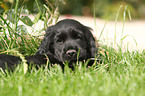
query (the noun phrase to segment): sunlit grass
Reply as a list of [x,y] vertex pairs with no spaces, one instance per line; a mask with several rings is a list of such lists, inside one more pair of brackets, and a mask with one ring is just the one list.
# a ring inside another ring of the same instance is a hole
[[[103,47],[106,48],[106,53],[102,58],[103,64],[99,64],[97,69],[92,67],[88,68],[79,65],[75,67],[77,68],[73,71],[66,66],[63,72],[60,66],[58,65],[53,66],[48,69],[43,67],[38,70],[37,71],[34,67],[29,73],[23,74],[22,68],[20,65],[16,70],[16,71],[10,74],[5,75],[1,73],[0,84],[0,91],[1,95],[9,95],[7,96],[16,95],[25,95],[29,96],[33,95],[38,96],[42,95],[46,96],[50,95],[57,96],[55,95],[64,96],[77,95],[82,96],[86,96],[90,95],[97,96],[105,96],[103,95],[112,96],[119,96],[117,95],[126,96],[131,96],[133,95],[144,96],[145,92],[144,93],[145,85],[144,81],[145,79],[145,73],[144,66],[145,62],[144,57],[145,59],[145,53],[143,52],[140,53],[136,51],[137,52],[131,52],[133,53],[128,52],[121,54],[118,52],[116,52],[110,48]],[[109,68],[108,72],[107,68]],[[83,63],[78,63],[81,64]]]

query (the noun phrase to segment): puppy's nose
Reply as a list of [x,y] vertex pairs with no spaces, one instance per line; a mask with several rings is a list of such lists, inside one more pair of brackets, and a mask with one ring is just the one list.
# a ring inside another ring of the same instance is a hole
[[70,57],[72,57],[76,54],[76,50],[69,50],[65,53]]

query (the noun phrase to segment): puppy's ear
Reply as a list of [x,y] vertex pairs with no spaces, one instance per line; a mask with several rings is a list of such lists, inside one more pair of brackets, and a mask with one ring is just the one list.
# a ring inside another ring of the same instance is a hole
[[97,57],[98,53],[98,50],[96,46],[97,46],[95,40],[95,39],[92,34],[91,31],[92,29],[88,27],[85,27],[85,34],[87,42],[89,52],[90,56],[90,58],[94,58]]
[[50,47],[50,46],[53,40],[53,26],[52,26],[48,28],[47,27],[46,33],[43,40],[42,41],[39,47],[37,53],[36,51],[36,55],[39,54],[44,55],[44,52],[46,54],[50,54],[50,49],[49,51]]

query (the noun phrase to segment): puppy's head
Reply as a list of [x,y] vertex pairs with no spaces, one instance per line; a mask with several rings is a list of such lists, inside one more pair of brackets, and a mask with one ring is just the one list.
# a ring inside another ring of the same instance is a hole
[[86,60],[90,58],[94,58],[97,53],[97,49],[95,43],[95,41],[90,31],[90,28],[87,27],[83,25],[77,21],[70,19],[66,19],[59,22],[55,25],[48,28],[45,36],[36,54],[47,54],[50,60],[50,62],[55,63],[68,61],[69,62],[74,62],[78,60],[83,61],[81,60]]

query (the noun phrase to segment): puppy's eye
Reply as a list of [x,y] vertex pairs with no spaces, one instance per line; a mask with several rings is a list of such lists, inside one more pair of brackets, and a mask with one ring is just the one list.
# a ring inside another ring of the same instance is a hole
[[82,38],[78,33],[76,36],[75,34],[75,39],[81,39]]
[[60,39],[60,38],[55,41],[60,43],[63,42],[63,39]]
[[81,33],[80,35],[79,32],[73,30],[72,33],[72,37],[75,39],[81,39],[82,37]]

